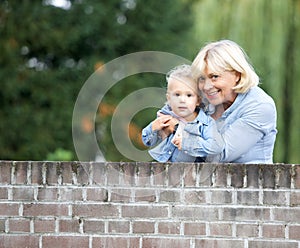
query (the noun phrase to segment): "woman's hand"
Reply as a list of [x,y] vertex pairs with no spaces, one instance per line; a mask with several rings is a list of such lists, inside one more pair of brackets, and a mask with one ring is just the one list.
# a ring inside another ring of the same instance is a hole
[[164,129],[165,128],[169,127],[170,123],[169,122],[172,118],[172,116],[168,115],[159,115],[157,119],[155,119],[152,123],[152,130],[155,131],[159,131]]
[[179,122],[178,119],[175,118],[169,115],[165,115],[160,113],[158,115],[159,117],[157,118],[165,117],[169,117],[165,124],[166,124],[166,126],[162,128],[162,132],[163,132],[165,136],[168,136],[175,131],[176,127],[176,126]]
[[176,135],[172,141],[174,145],[178,147],[179,150],[181,150],[182,146],[181,147],[182,141],[182,137],[179,133],[178,135]]

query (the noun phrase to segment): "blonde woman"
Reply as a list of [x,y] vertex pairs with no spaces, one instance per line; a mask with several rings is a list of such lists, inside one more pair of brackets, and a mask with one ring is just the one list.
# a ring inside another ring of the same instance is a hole
[[[229,40],[222,40],[210,43],[203,47],[197,55],[192,64],[194,71],[194,76],[198,78],[198,85],[203,95],[208,101],[211,107],[211,116],[216,120],[218,131],[222,135],[225,145],[221,154],[211,157],[212,161],[222,162],[243,163],[273,163],[273,151],[277,132],[276,127],[276,117],[277,119],[276,107],[273,100],[264,90],[259,87],[259,78],[249,62],[246,54],[240,46],[234,42]],[[185,142],[182,142],[182,148],[185,149]]]

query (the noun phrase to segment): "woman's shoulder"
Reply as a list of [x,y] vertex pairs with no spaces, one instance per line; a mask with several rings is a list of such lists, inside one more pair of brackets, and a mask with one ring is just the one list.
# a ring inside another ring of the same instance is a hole
[[246,95],[246,98],[251,101],[254,101],[260,104],[265,103],[269,103],[273,105],[274,103],[274,101],[272,97],[264,91],[261,87],[257,86],[253,87],[252,87]]

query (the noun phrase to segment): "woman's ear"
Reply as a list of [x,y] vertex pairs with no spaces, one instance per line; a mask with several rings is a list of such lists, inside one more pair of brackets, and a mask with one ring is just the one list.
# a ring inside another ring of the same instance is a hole
[[238,83],[240,81],[241,77],[241,73],[239,72],[235,72],[236,78],[236,83]]

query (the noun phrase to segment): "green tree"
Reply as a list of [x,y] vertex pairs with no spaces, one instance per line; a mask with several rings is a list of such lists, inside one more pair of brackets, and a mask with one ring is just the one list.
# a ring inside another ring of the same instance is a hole
[[[197,13],[195,21],[195,33],[199,41],[199,47],[208,41],[222,39],[232,39],[241,45],[247,52],[261,80],[261,87],[265,89],[274,99],[277,106],[278,118],[278,133],[275,146],[274,157],[274,162],[297,163],[300,161],[299,147],[300,147],[300,118],[298,113],[299,93],[299,79],[300,49],[298,45],[300,41],[300,0],[245,0],[241,1],[235,0],[203,0],[198,2],[195,11]],[[216,12],[216,9],[221,11]]]
[[[42,160],[59,148],[75,153],[72,138],[72,113],[78,92],[85,81],[94,71],[99,64],[103,64],[113,59],[128,53],[146,50],[154,50],[170,52],[186,57],[190,57],[192,49],[189,30],[192,26],[192,1],[172,0],[159,1],[153,0],[144,1],[138,0],[96,0],[68,1],[70,8],[65,9],[52,6],[50,1],[37,0],[33,1],[6,0],[0,2],[0,79],[1,83],[0,100],[1,107],[0,112],[0,159],[29,160]],[[121,99],[123,94],[142,84],[147,85],[147,81],[136,78],[132,84],[127,84],[126,88],[114,89],[107,97],[107,102],[114,103]],[[108,156],[112,160],[122,159],[113,152]],[[112,139],[107,136],[107,150],[114,150],[109,148]]]

